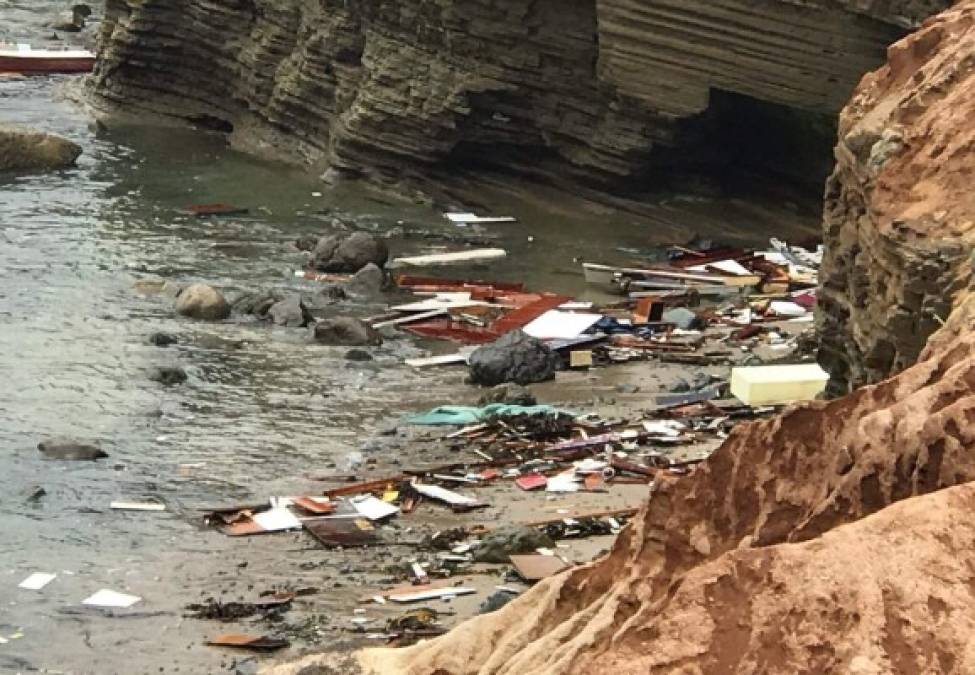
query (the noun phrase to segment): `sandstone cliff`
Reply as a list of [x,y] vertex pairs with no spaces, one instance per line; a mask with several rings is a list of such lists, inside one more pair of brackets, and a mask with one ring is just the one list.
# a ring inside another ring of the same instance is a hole
[[[615,192],[646,186],[648,173],[663,163],[721,159],[722,153],[742,150],[722,134],[727,116],[740,115],[747,130],[751,113],[789,125],[790,115],[834,115],[862,74],[882,62],[883,48],[926,15],[948,4],[948,0],[823,0],[811,3],[780,0],[438,0],[108,0],[98,65],[90,83],[94,101],[103,110],[192,122],[230,133],[237,145],[338,175],[366,176],[383,182],[442,181],[458,173],[492,171]],[[715,96],[731,103],[711,109]]]
[[928,21],[924,30],[890,47],[888,65],[866,77],[841,116],[835,170],[827,185],[824,234],[826,247],[820,297],[819,326],[822,337],[821,363],[831,372],[833,393],[842,393],[864,383],[876,381],[913,363],[928,337],[950,313],[959,290],[969,286],[971,274],[970,254],[975,235],[975,123],[975,18],[970,4],[963,3],[958,9]]

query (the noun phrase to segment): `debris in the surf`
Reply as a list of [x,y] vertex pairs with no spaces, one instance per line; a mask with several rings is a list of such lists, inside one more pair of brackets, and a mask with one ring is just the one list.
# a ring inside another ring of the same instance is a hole
[[33,573],[18,585],[19,588],[30,590],[35,590],[39,591],[55,579],[57,575],[53,573]]

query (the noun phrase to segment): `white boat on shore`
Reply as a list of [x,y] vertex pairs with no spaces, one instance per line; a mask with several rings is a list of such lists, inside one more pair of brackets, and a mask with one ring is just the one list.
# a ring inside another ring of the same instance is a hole
[[93,69],[95,61],[95,53],[82,49],[66,49],[62,50],[34,49],[29,44],[18,44],[14,46],[0,46],[0,73],[35,74],[64,73],[84,73],[89,72]]

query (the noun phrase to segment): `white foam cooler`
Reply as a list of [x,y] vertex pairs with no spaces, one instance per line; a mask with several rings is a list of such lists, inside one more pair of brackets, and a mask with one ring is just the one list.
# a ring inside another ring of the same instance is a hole
[[824,391],[829,378],[827,373],[818,364],[807,364],[772,366],[744,367],[732,369],[730,388],[732,394],[747,405],[770,405],[815,399],[818,394]]

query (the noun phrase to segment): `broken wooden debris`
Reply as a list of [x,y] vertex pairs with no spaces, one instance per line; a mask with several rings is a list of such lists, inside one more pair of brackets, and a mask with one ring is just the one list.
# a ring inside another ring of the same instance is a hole
[[280,637],[251,635],[249,634],[230,633],[216,636],[207,641],[207,645],[258,650],[259,651],[270,651],[288,647],[290,644],[288,640]]
[[510,560],[517,574],[526,581],[532,582],[547,578],[563,571],[571,567],[565,561],[556,556],[533,554],[531,555],[511,555]]

